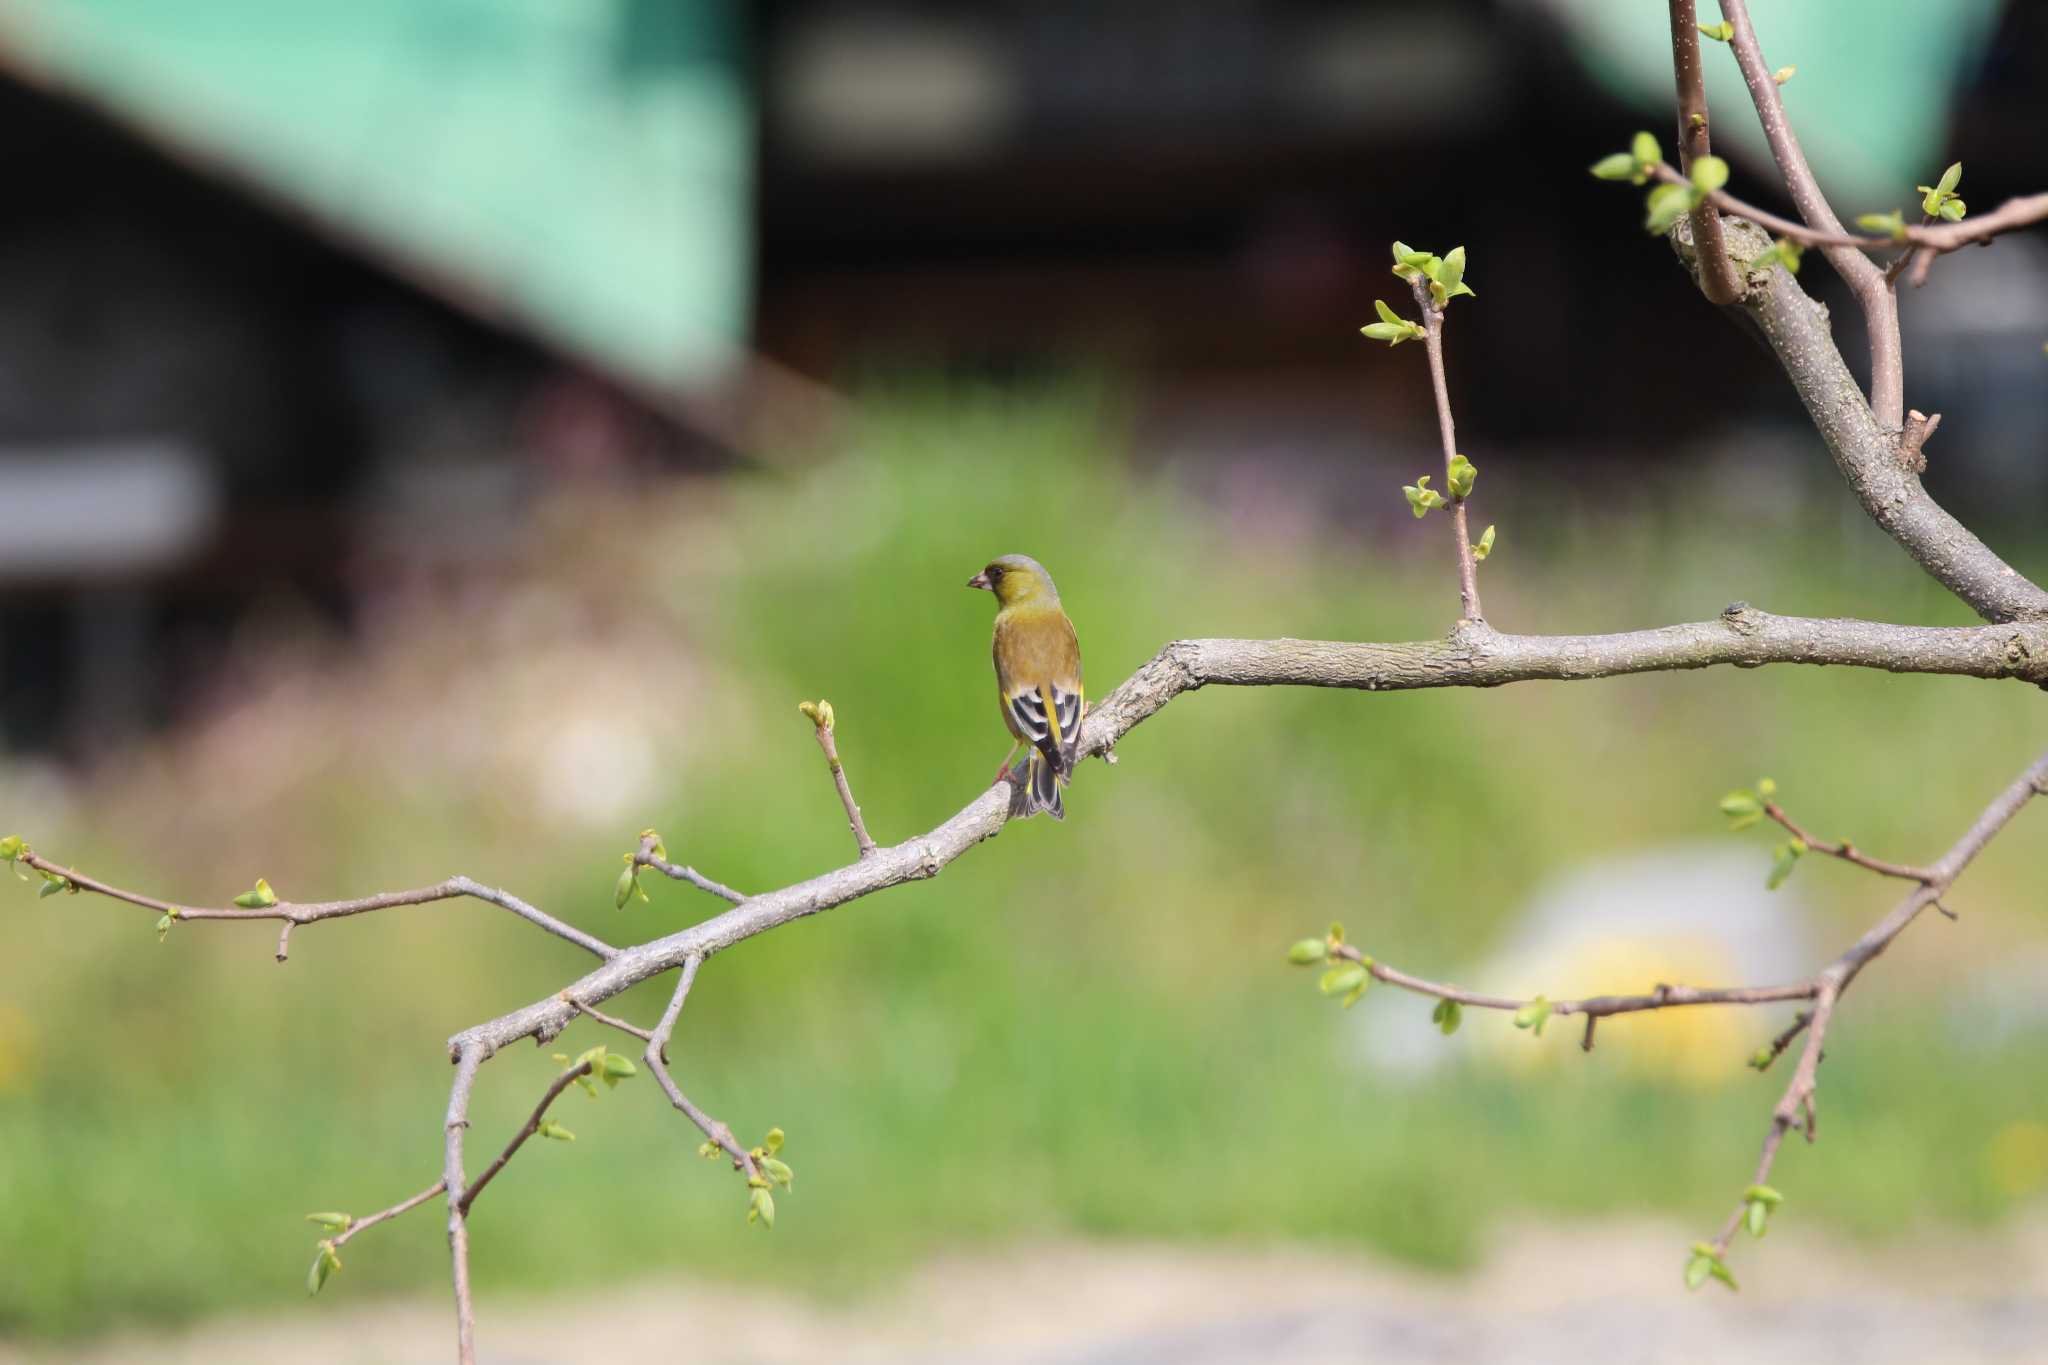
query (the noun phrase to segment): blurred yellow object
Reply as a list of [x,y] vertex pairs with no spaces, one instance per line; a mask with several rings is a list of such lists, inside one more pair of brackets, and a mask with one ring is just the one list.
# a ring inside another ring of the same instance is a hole
[[[1747,1075],[1742,1063],[1772,1028],[1767,1016],[1752,1008],[1685,1006],[1603,1018],[1596,1032],[1596,1053],[1631,1073],[1692,1087],[1719,1086]],[[1542,983],[1552,999],[1602,994],[1647,993],[1659,984],[1715,985],[1740,978],[1727,952],[1710,938],[1660,934],[1638,938],[1611,936],[1573,946],[1576,950],[1542,966]],[[1583,1034],[1584,1021],[1577,1016],[1553,1017],[1540,1044],[1518,1029],[1485,1030],[1491,1056],[1515,1066],[1553,1065],[1572,1060],[1554,1036],[1562,1033],[1575,1044]]]
[[1986,1170],[1993,1184],[2003,1194],[2017,1199],[2048,1187],[2048,1123],[2032,1120],[2016,1120],[2001,1127],[1986,1143],[1983,1158]]

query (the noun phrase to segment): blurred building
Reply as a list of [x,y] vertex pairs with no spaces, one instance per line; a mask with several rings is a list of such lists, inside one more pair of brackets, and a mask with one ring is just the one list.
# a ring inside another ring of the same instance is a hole
[[[75,747],[161,718],[249,605],[281,591],[343,623],[366,582],[410,567],[490,559],[530,493],[553,480],[764,454],[763,424],[804,422],[819,390],[883,366],[1012,379],[1095,365],[1140,383],[1170,449],[1190,431],[1265,459],[1356,461],[1360,439],[1429,440],[1409,366],[1373,364],[1356,331],[1378,296],[1401,302],[1384,254],[1391,239],[1468,248],[1480,304],[1461,315],[1450,362],[1466,439],[1553,460],[1625,459],[1728,433],[1727,391],[1744,393],[1739,420],[1799,422],[1781,379],[1737,329],[1701,324],[1697,297],[1639,228],[1631,194],[1576,172],[1635,128],[1668,122],[1665,16],[1639,0],[1208,0],[1198,4],[885,0],[22,0],[0,7],[0,96],[10,188],[0,230],[0,744]],[[2048,182],[2039,92],[2048,81],[2048,22],[2038,4],[1819,1],[1769,19],[1787,45],[1852,44],[1793,87],[1831,184],[1873,196],[1964,153],[1973,204]],[[1939,440],[2008,454],[2048,427],[2037,349],[1984,338],[1967,307],[1935,318],[1940,346],[1909,398],[1974,407],[1979,425],[1946,424]],[[2016,251],[2001,282],[2048,288],[2048,263]],[[1657,343],[1676,325],[1685,333],[1683,364]]]

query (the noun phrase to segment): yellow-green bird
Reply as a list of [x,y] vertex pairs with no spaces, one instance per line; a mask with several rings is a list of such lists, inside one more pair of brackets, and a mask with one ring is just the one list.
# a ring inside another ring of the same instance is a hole
[[1016,740],[997,777],[1005,776],[1018,747],[1029,743],[1023,815],[1044,811],[1059,820],[1065,816],[1059,790],[1075,766],[1083,708],[1082,668],[1076,632],[1064,611],[1054,581],[1043,566],[1028,556],[1011,554],[993,560],[966,585],[993,592],[999,604],[993,635],[993,656],[1003,720]]

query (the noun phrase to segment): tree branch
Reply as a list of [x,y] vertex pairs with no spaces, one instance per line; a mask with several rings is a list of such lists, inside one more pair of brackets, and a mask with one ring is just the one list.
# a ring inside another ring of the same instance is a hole
[[635,855],[635,862],[660,872],[674,880],[683,881],[736,905],[746,900],[744,893],[704,876],[691,867],[674,864],[656,856],[652,850],[656,841],[652,837],[643,836],[641,848]]
[[[1742,304],[1758,324],[1846,481],[1866,511],[1924,569],[1986,619],[1995,622],[2048,620],[2048,593],[2014,569],[1944,509],[1924,489],[1910,459],[1902,456],[1897,438],[1898,422],[1888,430],[1867,406],[1830,333],[1825,308],[1807,296],[1790,274],[1780,268],[1755,279]],[[1754,259],[1771,245],[1759,229],[1735,219],[1725,224],[1730,248],[1738,260]]]
[[348,1226],[331,1239],[327,1239],[327,1244],[337,1251],[359,1233],[406,1213],[445,1191],[445,1182],[437,1180],[434,1184],[395,1205],[359,1219],[352,1219]]
[[[1737,603],[1715,620],[1612,635],[1531,637],[1470,628],[1447,640],[1389,644],[1283,640],[1182,640],[1169,645],[1087,713],[1079,743],[1081,758],[1102,753],[1181,693],[1204,686],[1304,685],[1386,691],[1458,686],[1494,686],[1530,680],[1578,680],[1729,664],[1747,668],[1773,663],[1859,666],[1891,671],[2021,679],[2048,685],[2048,623],[1948,628],[1782,617]],[[999,832],[1010,815],[1010,787],[998,781],[938,828],[820,876],[756,896],[716,917],[623,952],[567,988],[576,1000],[595,1005],[642,981],[799,918],[823,912],[902,883],[930,878],[973,845]],[[464,1031],[450,1040],[451,1057],[475,1046],[494,1051],[522,1038],[553,1039],[579,1008],[558,994]]]
[[[1764,58],[1744,0],[1721,0],[1721,11],[1734,30],[1730,43],[1774,158],[1803,220],[1808,226],[1829,234],[1843,234],[1842,225],[1819,188],[1786,114],[1778,84]],[[1829,263],[1849,286],[1866,318],[1871,358],[1870,410],[1878,426],[1886,432],[1898,432],[1903,422],[1903,376],[1897,302],[1880,269],[1856,248],[1828,243],[1821,248]]]
[[[1829,664],[2048,683],[2048,622],[1944,629],[1776,616],[1738,602],[1712,621],[1609,635],[1517,637],[1468,621],[1447,640],[1385,644],[1279,640],[1182,640],[1170,644],[1087,713],[1079,740],[1079,756],[1107,755],[1124,735],[1183,693],[1206,686],[1329,686],[1374,691],[1586,679],[1729,664],[1749,668],[1771,663]],[[756,1183],[763,1179],[748,1149],[685,1096],[668,1072],[663,1052],[704,959],[749,937],[908,881],[930,878],[979,841],[997,834],[1012,814],[1010,785],[999,780],[929,834],[866,855],[830,873],[743,900],[718,917],[623,951],[596,946],[603,965],[552,996],[459,1033],[448,1043],[454,1071],[444,1125],[444,1170],[436,1188],[384,1215],[392,1217],[437,1192],[447,1195],[449,1242],[461,1361],[474,1361],[474,1311],[468,1254],[468,1203],[518,1147],[565,1080],[559,1078],[533,1119],[473,1188],[464,1171],[465,1130],[476,1077],[482,1062],[518,1038],[549,1041],[580,1013],[639,1034],[593,1007],[637,983],[678,967],[683,975],[643,1054],[666,1096]],[[1934,898],[2028,797],[2048,785],[2047,756],[1931,870],[1935,878],[1849,950],[1826,978],[1836,993]],[[1607,996],[1560,1002],[1551,1012],[1600,1016],[1671,1006],[1815,998],[1814,989],[1799,985],[1711,989],[1663,987],[1647,996]],[[437,887],[340,902],[196,914],[193,918],[281,918],[290,923],[486,890],[458,877]],[[86,889],[169,913],[169,903],[127,892],[72,872],[10,839],[14,859]],[[1468,994],[1376,965],[1375,974],[1396,985],[1485,1007],[1518,1008],[1525,1002]],[[525,905],[493,891],[493,904]]]
[[[329,902],[297,903],[282,900],[262,908],[223,907],[217,908],[183,906],[113,886],[24,849],[20,861],[43,872],[65,879],[80,889],[170,915],[177,920],[282,920],[289,927],[384,909],[421,904],[461,897],[475,898],[506,909],[533,924],[606,960],[617,955],[620,950],[543,912],[509,893],[482,885],[462,875],[428,887]],[[277,957],[284,961],[286,939],[281,935]]]
[[1917,881],[1924,883],[1934,880],[1934,874],[1928,869],[1893,863],[1871,857],[1857,849],[1848,841],[1835,842],[1814,835],[1799,825],[1775,802],[1765,800],[1762,804],[1763,813],[1804,843],[1808,849],[1836,857],[1884,876]]
[[[1771,1056],[1780,1055],[1804,1026],[1807,1038],[1797,1067],[1772,1115],[1751,1185],[1765,1186],[1786,1133],[1801,1121],[1809,1143],[1815,1139],[1817,1074],[1825,1035],[1839,997],[1870,962],[1883,953],[1925,908],[1938,902],[1973,859],[2030,799],[2048,789],[2048,753],[2042,755],[1994,798],[1963,836],[1925,873],[1927,880],[1812,979],[1814,1008],[1773,1042]],[[1717,1255],[1723,1254],[1744,1216],[1747,1199],[1740,1201],[1712,1245]]]
[[[1840,228],[1818,229],[1771,212],[1722,190],[1707,191],[1705,202],[1806,246],[1851,248],[1863,252],[1903,249],[1905,253],[1889,264],[1881,278],[1889,285],[1910,258],[1946,254],[1967,245],[1987,243],[2001,233],[2048,219],[2048,193],[2013,198],[1997,210],[1956,223],[1940,223],[1930,220],[1905,227],[1901,236],[1852,233]],[[1660,182],[1688,186],[1692,183],[1686,172],[1663,161],[1648,165],[1649,174]]]
[[644,1056],[657,1082],[676,1109],[690,1119],[705,1135],[710,1142],[717,1144],[752,1181],[761,1177],[751,1153],[739,1143],[729,1126],[714,1119],[695,1105],[680,1089],[667,1069],[666,1047],[704,958],[692,955],[683,961],[680,980],[660,1021],[648,1039]]
[[1434,303],[1426,280],[1419,277],[1410,283],[1416,299],[1424,314],[1425,342],[1443,450],[1445,489],[1457,560],[1462,622],[1482,622],[1483,615],[1477,583],[1476,565],[1471,548],[1464,497],[1454,495],[1451,490],[1452,463],[1457,454],[1454,424],[1443,361],[1442,332],[1445,308]]
[[[1677,140],[1681,167],[1687,174],[1698,159],[1711,154],[1710,128],[1703,79],[1695,0],[1669,0],[1677,112]],[[1705,263],[1699,278],[1699,285],[1709,302],[1723,306],[1735,302],[1743,291],[1742,277],[1725,251],[1718,213],[1711,204],[1703,204],[1691,214],[1693,234]]]
[[444,1125],[444,1168],[442,1182],[448,1209],[447,1229],[451,1263],[451,1276],[458,1322],[458,1365],[475,1365],[475,1317],[470,1275],[466,1208],[461,1200],[467,1185],[464,1168],[464,1145],[469,1106],[478,1069],[490,1052],[479,1045],[463,1048],[454,1058],[455,1069]]
[[861,858],[870,857],[877,849],[865,826],[861,812],[854,799],[836,747],[834,713],[829,701],[821,700],[815,703],[806,701],[798,708],[813,722],[815,737],[826,759],[830,773],[844,809]]
[[587,1058],[564,1070],[549,1086],[523,1126],[516,1132],[501,1152],[455,1201],[464,1216],[482,1191],[509,1162],[526,1141],[538,1132],[549,1108],[577,1078],[592,1075],[595,1067]]

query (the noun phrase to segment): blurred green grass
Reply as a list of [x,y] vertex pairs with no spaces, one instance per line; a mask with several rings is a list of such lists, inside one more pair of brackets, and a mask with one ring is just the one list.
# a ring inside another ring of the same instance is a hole
[[[1767,841],[1718,833],[1715,798],[1767,770],[1809,823],[1902,859],[1933,856],[2048,737],[2048,707],[2021,686],[1778,668],[1408,695],[1214,689],[1180,699],[1079,779],[1066,822],[1017,825],[938,876],[739,946],[706,966],[673,1050],[682,1086],[747,1137],[782,1125],[797,1178],[772,1235],[743,1225],[744,1192],[643,1079],[560,1111],[580,1141],[529,1148],[477,1207],[474,1262],[483,1297],[596,1284],[666,1266],[852,1294],[941,1248],[1042,1235],[1329,1241],[1450,1268],[1471,1262],[1500,1217],[1658,1211],[1711,1231],[1744,1183],[1781,1077],[1756,1078],[1732,1051],[1725,1085],[1701,1088],[1577,1050],[1573,1030],[1524,1042],[1561,1056],[1533,1071],[1465,1059],[1470,1033],[1507,1024],[1469,1017],[1453,1065],[1417,1082],[1374,1075],[1344,1045],[1361,1019],[1429,1005],[1384,989],[1343,1017],[1281,953],[1335,917],[1384,961],[1465,981],[1537,886],[1586,860],[1690,838]],[[427,882],[457,870],[512,889],[616,942],[657,935],[718,909],[687,887],[653,886],[654,905],[611,910],[616,861],[643,823],[661,828],[674,856],[748,890],[783,884],[844,862],[852,843],[794,702],[829,695],[855,790],[883,843],[932,827],[974,794],[1007,744],[989,695],[987,599],[959,585],[994,553],[1030,551],[1055,570],[1100,693],[1177,635],[1426,638],[1456,606],[1438,520],[1414,525],[1386,473],[1378,513],[1275,542],[1243,508],[1205,503],[1181,470],[1132,466],[1130,418],[1107,388],[1042,394],[908,388],[874,394],[851,450],[799,473],[741,475],[635,503],[565,508],[532,547],[535,576],[703,664],[676,683],[659,795],[614,831],[534,823],[509,796],[421,773],[397,791],[351,760],[284,775],[256,825],[231,832],[166,751],[96,773],[54,830],[25,809],[7,818],[54,858],[169,896],[225,898],[260,873],[301,899]],[[43,1335],[294,1302],[315,1240],[305,1210],[382,1208],[438,1174],[447,1034],[557,989],[585,967],[577,952],[477,905],[388,913],[301,930],[282,969],[263,927],[180,926],[160,948],[142,912],[21,889],[0,918],[0,1230],[15,1253],[0,1283],[0,1331]],[[2007,1124],[2048,1117],[2040,1092],[2010,1083],[2048,1060],[2039,1025],[1986,1040],[1948,1026],[1952,997],[1998,956],[2042,939],[2047,844],[2023,826],[1990,850],[1957,895],[1964,922],[1921,924],[1849,997],[1829,1046],[1822,1145],[1780,1163],[1787,1215],[1880,1237],[1932,1220],[1992,1220],[2014,1200],[1983,1153]],[[1609,630],[1709,616],[1738,596],[1779,611],[1963,624],[1965,617],[1830,488],[1795,498],[1745,472],[1595,502],[1545,468],[1485,462],[1475,511],[1503,529],[1483,578],[1491,618],[1512,630]],[[442,1221],[430,1210],[361,1237],[312,1313],[444,1281]],[[485,1068],[471,1144],[479,1165],[529,1110],[554,1065],[521,1047]],[[1891,890],[1831,864],[1800,871],[1821,943],[1843,942],[1890,903]],[[665,981],[615,1001],[617,1012],[651,1021]],[[450,615],[447,671],[475,623]],[[607,1035],[583,1023],[559,1045],[575,1051]],[[430,715],[452,695],[423,689],[410,704]]]

